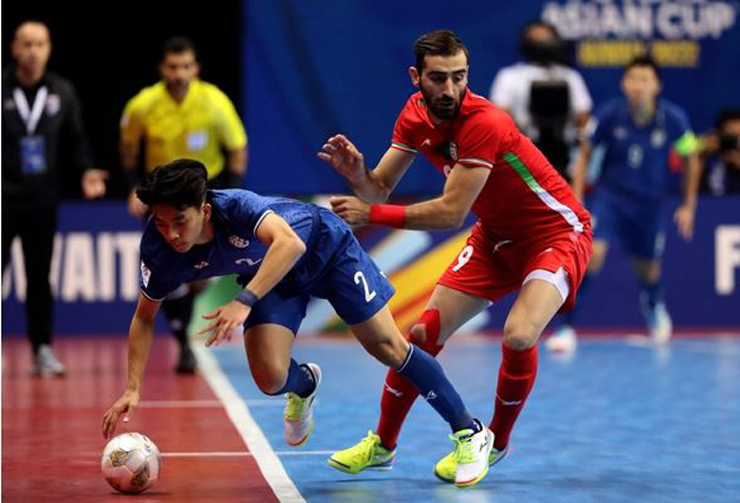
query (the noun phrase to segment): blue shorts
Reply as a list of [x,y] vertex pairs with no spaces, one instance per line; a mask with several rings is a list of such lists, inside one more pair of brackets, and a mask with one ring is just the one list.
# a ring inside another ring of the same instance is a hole
[[665,205],[662,201],[650,202],[637,201],[631,198],[600,189],[596,191],[590,199],[589,210],[591,212],[594,232],[593,237],[594,241],[606,241],[611,243],[617,237],[625,250],[631,257],[647,260],[657,260],[661,258],[664,250],[667,221]]
[[313,242],[307,244],[307,252],[288,277],[254,305],[250,314],[244,325],[245,329],[261,324],[278,324],[296,333],[306,313],[306,306],[311,296],[327,299],[338,315],[345,323],[352,325],[368,320],[384,307],[395,291],[385,276],[361,246],[349,227],[338,217],[328,210],[319,210],[320,226]]

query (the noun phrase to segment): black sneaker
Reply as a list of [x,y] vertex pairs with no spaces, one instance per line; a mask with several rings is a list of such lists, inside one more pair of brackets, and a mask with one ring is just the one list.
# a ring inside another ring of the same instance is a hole
[[175,371],[180,374],[194,374],[196,370],[197,365],[197,361],[193,352],[189,345],[181,346],[179,359]]

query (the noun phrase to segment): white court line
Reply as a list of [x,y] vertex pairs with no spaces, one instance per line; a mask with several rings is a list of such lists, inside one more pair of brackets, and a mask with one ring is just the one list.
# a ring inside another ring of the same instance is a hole
[[257,399],[253,400],[246,400],[245,402],[248,407],[282,407],[285,405],[285,401],[282,399],[266,399],[262,400]]
[[197,344],[194,348],[202,374],[217,397],[223,404],[229,417],[256,461],[265,479],[272,489],[278,500],[282,503],[307,503],[287,474],[281,462],[251,415],[246,404],[233,387],[219,366],[211,351]]
[[142,401],[139,403],[139,407],[146,408],[212,408],[220,408],[223,406],[221,402],[217,400],[174,400],[168,401],[162,400],[164,401]]
[[[220,452],[165,452],[161,453],[161,457],[251,457],[255,455],[251,452],[243,451],[224,451]],[[273,451],[278,456],[324,456],[333,454],[335,451],[297,451]]]
[[238,452],[165,452],[161,453],[161,457],[251,457],[252,453],[245,451],[240,451]]

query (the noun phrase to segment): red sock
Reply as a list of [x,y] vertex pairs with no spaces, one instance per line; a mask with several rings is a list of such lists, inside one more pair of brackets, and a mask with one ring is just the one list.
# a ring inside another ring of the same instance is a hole
[[[411,381],[400,375],[395,370],[390,369],[387,375],[381,399],[381,414],[378,422],[377,433],[380,437],[382,445],[389,450],[395,448],[403,423],[419,393]],[[426,324],[426,342],[416,344],[435,358],[443,346],[437,344],[440,327],[439,312],[435,310],[426,310],[418,322]]]
[[515,422],[535,382],[537,370],[537,346],[520,351],[512,349],[502,343],[502,353],[503,357],[499,372],[498,384],[496,394],[494,416],[489,426],[495,436],[494,447],[499,450],[505,449]]

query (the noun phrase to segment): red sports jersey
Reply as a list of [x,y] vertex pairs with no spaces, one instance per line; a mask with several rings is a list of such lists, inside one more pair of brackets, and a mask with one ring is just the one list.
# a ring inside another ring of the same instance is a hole
[[440,172],[447,176],[455,164],[473,167],[482,167],[492,170],[472,209],[486,231],[502,239],[519,240],[536,236],[545,236],[570,230],[579,233],[591,227],[589,214],[576,198],[568,185],[539,150],[520,131],[507,113],[497,108],[486,99],[467,89],[458,118],[435,125],[430,119],[421,92],[414,93],[406,103],[396,122],[393,134],[392,148],[414,153],[421,151]]

